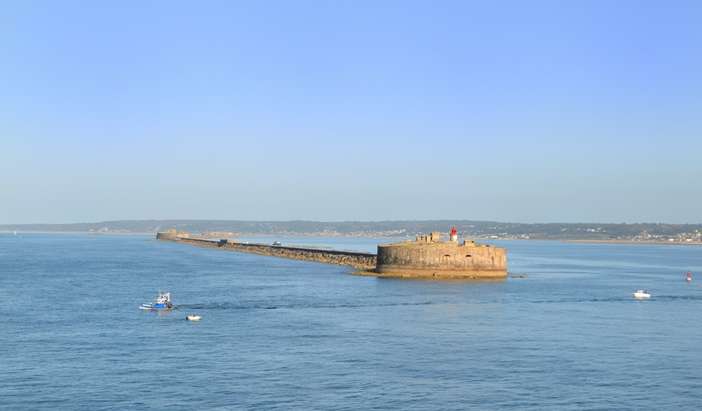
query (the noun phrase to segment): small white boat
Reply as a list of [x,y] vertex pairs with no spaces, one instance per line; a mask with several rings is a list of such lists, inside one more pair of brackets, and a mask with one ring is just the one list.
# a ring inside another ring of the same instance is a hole
[[190,315],[186,315],[186,320],[191,321],[200,321],[201,317],[200,315],[192,314],[188,314]]
[[651,295],[647,290],[640,289],[633,293],[633,297],[636,299],[648,299],[652,296]]

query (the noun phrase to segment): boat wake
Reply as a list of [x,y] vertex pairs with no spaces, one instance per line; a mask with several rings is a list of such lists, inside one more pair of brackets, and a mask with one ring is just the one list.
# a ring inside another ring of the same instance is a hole
[[385,307],[394,306],[420,306],[438,304],[430,301],[423,302],[390,303],[352,304],[311,304],[307,303],[291,304],[259,304],[255,303],[251,304],[221,303],[197,304],[182,304],[174,306],[174,309],[185,310],[264,310],[287,309],[337,309],[360,308]]
[[[570,298],[556,299],[540,300],[528,301],[536,304],[547,303],[609,303],[624,302],[628,303],[635,300],[630,295],[628,296],[601,298]],[[651,297],[650,301],[702,301],[702,296],[692,295],[658,295],[656,294]]]
[[696,295],[661,295],[659,296],[657,295],[653,297],[657,300],[672,301],[702,301],[702,296]]
[[[538,300],[512,300],[508,302],[504,300],[478,301],[429,301],[407,302],[372,303],[282,303],[278,304],[262,303],[234,303],[230,302],[193,304],[182,304],[174,306],[174,310],[267,310],[290,309],[351,309],[381,307],[423,306],[447,304],[452,305],[466,304],[470,305],[481,304],[547,304],[580,303],[629,303],[633,301],[631,295],[597,298],[562,298]],[[650,301],[671,301],[702,301],[702,296],[692,295],[654,295]]]

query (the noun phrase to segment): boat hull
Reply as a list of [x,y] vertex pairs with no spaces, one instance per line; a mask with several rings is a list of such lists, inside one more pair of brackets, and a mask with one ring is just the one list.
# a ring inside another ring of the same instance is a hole
[[164,304],[142,304],[139,308],[139,309],[144,310],[168,310],[172,308],[172,306],[168,306]]

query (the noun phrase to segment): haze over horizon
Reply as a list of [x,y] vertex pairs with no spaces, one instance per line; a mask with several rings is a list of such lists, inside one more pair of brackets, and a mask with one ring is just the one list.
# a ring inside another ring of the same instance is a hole
[[8,2],[0,12],[0,45],[4,52],[0,75],[0,224],[89,222],[151,219],[365,221],[394,220],[484,220],[506,222],[620,223],[625,222],[701,223],[702,179],[702,2],[595,1],[569,5],[553,1],[519,2],[227,2],[129,1],[112,3],[40,2]]
[[389,223],[412,222],[446,222],[450,225],[452,224],[469,222],[507,224],[531,224],[536,225],[553,224],[557,225],[561,224],[566,225],[585,225],[589,224],[596,225],[617,225],[622,224],[633,225],[650,224],[673,225],[702,225],[702,222],[695,222],[673,223],[662,221],[636,221],[628,222],[576,221],[567,222],[559,221],[553,221],[549,222],[535,221],[528,222],[518,221],[483,220],[460,218],[385,220],[311,220],[307,219],[273,220],[269,219],[255,220],[229,219],[150,219],[125,219],[90,221],[78,221],[51,223],[34,222],[26,223],[4,223],[0,224],[0,228],[27,226],[43,226],[94,225],[115,223],[132,222],[157,222],[161,223],[178,222],[226,222],[257,223],[293,223],[297,222],[327,224],[342,223],[340,224],[353,223],[365,223],[372,224]]

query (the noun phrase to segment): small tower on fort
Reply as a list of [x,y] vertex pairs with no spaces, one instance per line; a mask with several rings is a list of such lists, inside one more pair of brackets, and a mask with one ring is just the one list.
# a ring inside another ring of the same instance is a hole
[[458,235],[457,230],[455,226],[453,226],[450,231],[450,235],[449,237],[451,242],[457,243],[458,241]]

